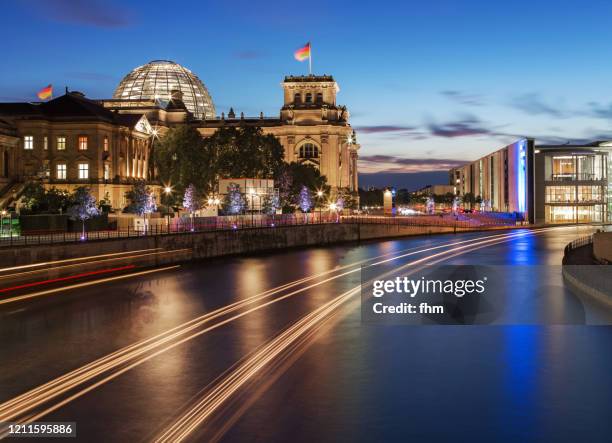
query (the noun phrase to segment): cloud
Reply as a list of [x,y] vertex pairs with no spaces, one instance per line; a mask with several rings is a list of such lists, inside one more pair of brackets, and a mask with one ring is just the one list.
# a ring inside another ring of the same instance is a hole
[[452,168],[465,163],[465,160],[451,159],[411,158],[407,158],[388,155],[372,155],[368,156],[359,156],[359,170],[363,173],[376,173],[380,172],[391,173],[414,173],[430,171],[447,171]]
[[428,128],[432,136],[450,138],[485,135],[502,135],[492,131],[492,130],[485,127],[484,124],[474,117],[467,117],[463,119],[440,124],[436,123],[432,123],[428,124]]
[[444,96],[450,100],[451,100],[462,105],[471,106],[481,106],[484,104],[482,96],[477,94],[471,94],[456,90],[447,90],[439,92]]
[[601,104],[597,102],[591,102],[587,104],[590,108],[589,116],[590,115],[594,117],[608,120],[612,118],[612,103],[605,105]]
[[417,128],[405,126],[381,125],[377,126],[358,126],[354,129],[359,132],[368,134],[379,133],[397,132],[404,131],[412,131]]
[[234,53],[233,56],[238,59],[245,60],[250,60],[262,58],[266,55],[262,52],[254,50],[242,50],[244,51],[239,51]]
[[530,115],[546,115],[558,118],[563,118],[572,115],[573,113],[563,109],[561,106],[554,106],[544,101],[538,93],[527,93],[514,97],[511,101],[511,106],[524,112]]
[[129,26],[132,22],[132,16],[128,10],[124,8],[124,3],[120,4],[114,1],[88,0],[39,0],[24,3],[31,13],[38,15],[43,18],[52,20],[58,22],[79,25],[100,27],[101,28],[115,28]]

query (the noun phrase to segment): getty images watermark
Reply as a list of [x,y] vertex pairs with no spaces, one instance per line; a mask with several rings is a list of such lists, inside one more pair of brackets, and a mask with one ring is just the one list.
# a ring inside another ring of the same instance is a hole
[[[384,263],[386,264],[362,267],[361,314],[364,323],[421,325],[436,324],[459,325],[484,324],[500,325],[519,324],[610,324],[610,318],[594,320],[590,313],[590,301],[584,299],[566,284],[561,266],[488,266],[472,265],[414,266],[410,264]],[[596,272],[612,273],[611,266]]]

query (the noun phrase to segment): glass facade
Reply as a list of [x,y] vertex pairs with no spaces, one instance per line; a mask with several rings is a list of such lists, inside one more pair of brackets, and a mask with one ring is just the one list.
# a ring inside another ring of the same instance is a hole
[[170,100],[172,90],[180,90],[182,94],[182,99],[186,107],[197,118],[214,118],[216,114],[211,97],[207,89],[198,77],[189,70],[174,62],[163,60],[157,60],[136,68],[122,79],[112,98],[117,99],[142,100],[144,99],[166,101]]

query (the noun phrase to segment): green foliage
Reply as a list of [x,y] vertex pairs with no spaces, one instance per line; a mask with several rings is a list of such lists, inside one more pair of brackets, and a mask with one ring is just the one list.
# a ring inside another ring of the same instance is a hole
[[37,214],[50,214],[65,213],[72,203],[70,194],[66,191],[53,188],[45,190],[42,184],[38,182],[31,182],[26,185],[23,193],[22,202],[26,213]]
[[171,128],[155,146],[155,161],[160,181],[165,184],[171,184],[176,194],[183,195],[187,187],[192,184],[204,195],[211,193],[219,178],[273,178],[283,166],[284,149],[276,137],[272,135],[264,135],[259,127],[221,128],[209,137],[205,138],[193,127],[184,125]]
[[105,194],[103,199],[99,201],[98,206],[101,212],[105,212],[106,213],[110,212],[112,208],[111,206],[110,199],[110,195],[108,191]]
[[284,150],[277,138],[270,134],[264,135],[260,127],[231,127],[218,129],[213,135],[205,140],[205,144],[218,152],[216,170],[220,178],[237,178],[241,177],[256,178],[273,178],[283,166]]
[[197,188],[207,192],[211,190],[216,180],[215,171],[215,153],[212,145],[206,142],[195,128],[185,125],[170,128],[163,138],[155,144],[154,156],[159,178],[163,184],[172,184],[174,193],[182,195],[189,184],[193,183]]
[[359,188],[360,205],[363,207],[368,206],[383,206],[383,190],[379,189],[367,189]]
[[283,164],[275,178],[275,183],[279,190],[280,201],[284,212],[292,212],[300,203],[299,197],[303,187],[306,187],[314,196],[319,190],[328,196],[330,187],[328,186],[326,177],[321,175],[319,170],[311,165],[292,162],[287,164]]
[[338,188],[333,194],[331,200],[333,202],[335,202],[339,210],[346,209],[357,209],[357,204],[358,192],[352,191],[348,188],[342,187],[344,188]]

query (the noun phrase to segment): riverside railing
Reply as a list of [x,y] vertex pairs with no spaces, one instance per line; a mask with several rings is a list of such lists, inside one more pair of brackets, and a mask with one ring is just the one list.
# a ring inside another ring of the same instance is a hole
[[127,229],[120,229],[85,232],[50,232],[28,233],[24,235],[0,235],[0,247],[13,247],[35,245],[70,243],[79,243],[88,241],[168,235],[186,234],[200,232],[232,231],[247,229],[276,228],[280,227],[343,223],[344,224],[378,224],[423,227],[431,226],[459,228],[483,228],[503,226],[514,226],[520,223],[515,217],[497,216],[484,217],[483,214],[475,214],[456,216],[421,215],[389,217],[382,216],[342,215],[327,212],[323,213],[302,214],[222,216],[214,217],[183,217],[170,219],[170,223],[165,219],[156,218],[154,225],[149,219],[150,227],[135,229],[128,225]]

